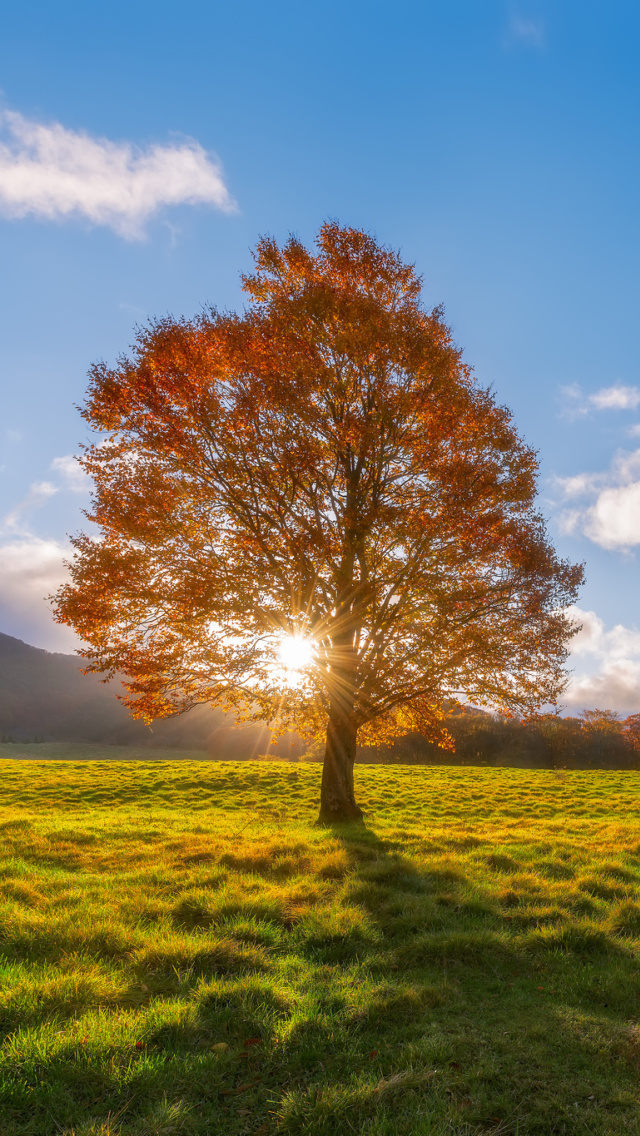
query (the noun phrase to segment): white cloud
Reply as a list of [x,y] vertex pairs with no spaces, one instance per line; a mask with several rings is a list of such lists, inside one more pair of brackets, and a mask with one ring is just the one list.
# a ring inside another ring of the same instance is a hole
[[603,620],[598,617],[594,611],[585,611],[575,604],[568,609],[568,613],[575,622],[581,624],[581,630],[571,639],[572,656],[588,654],[600,651],[602,645],[605,627]]
[[640,543],[640,481],[628,485],[603,490],[598,496],[593,506],[585,511],[583,528],[584,534],[595,543],[606,549],[630,548]]
[[613,710],[626,714],[637,713],[640,702],[640,660],[630,660],[618,662],[604,662],[600,673],[593,675],[578,675],[574,677],[568,691],[563,700],[567,707],[578,709],[606,709]]
[[602,482],[602,474],[582,473],[568,477],[556,477],[553,482],[560,490],[565,498],[575,498],[583,496],[596,490]]
[[608,387],[603,387],[591,394],[586,395],[578,384],[574,384],[560,388],[567,402],[567,412],[569,417],[576,417],[585,415],[591,410],[635,410],[640,403],[640,387],[630,386],[618,382]]
[[568,707],[613,709],[625,713],[637,712],[640,707],[640,631],[619,624],[607,631],[604,622],[594,611],[586,611],[574,606],[569,613],[584,626],[574,639],[570,663],[581,668],[572,677],[568,690],[563,699]]
[[64,486],[74,492],[86,492],[90,486],[90,480],[83,468],[79,464],[77,458],[73,455],[66,455],[52,459],[50,469],[61,474],[65,484]]
[[4,632],[46,649],[71,652],[77,645],[78,640],[70,629],[61,627],[54,623],[50,604],[46,597],[57,589],[68,577],[62,560],[69,557],[69,547],[53,540],[47,540],[34,536],[26,536],[0,545],[0,629]]
[[0,112],[0,212],[11,218],[33,217],[50,220],[60,220],[73,216],[82,216],[94,224],[109,226],[128,240],[143,237],[145,223],[164,206],[182,204],[206,204],[230,213],[236,207],[226,187],[219,162],[192,139],[169,145],[152,145],[143,151],[126,142],[119,143],[70,130],[55,122],[48,125],[30,120],[13,111]]
[[560,529],[566,533],[580,531],[595,543],[606,549],[617,550],[627,550],[640,543],[640,449],[630,453],[620,452],[614,457],[610,470],[600,473],[585,473],[566,478],[555,478],[555,484],[566,499],[586,498],[582,507],[569,509],[559,514]]
[[63,488],[76,492],[87,491],[89,480],[71,454],[52,459],[51,469],[61,477],[63,484],[43,480],[32,483],[26,496],[4,517],[0,535],[0,631],[46,649],[69,652],[75,650],[79,641],[72,630],[55,624],[48,599],[69,576],[63,561],[71,559],[72,550],[69,544],[35,535],[29,528],[29,514],[44,505]]
[[602,388],[589,397],[587,402],[597,410],[611,409],[635,409],[640,402],[640,389],[633,386],[627,386],[617,383],[610,387]]

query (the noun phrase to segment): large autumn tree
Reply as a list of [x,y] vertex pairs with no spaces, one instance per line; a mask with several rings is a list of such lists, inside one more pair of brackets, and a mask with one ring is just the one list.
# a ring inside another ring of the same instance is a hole
[[84,416],[97,435],[80,460],[95,482],[90,534],[75,537],[70,583],[58,593],[57,619],[74,627],[87,645],[88,668],[106,675],[125,674],[132,713],[151,719],[207,702],[326,738],[320,817],[324,822],[359,817],[352,778],[357,739],[372,741],[415,730],[438,735],[443,704],[456,697],[515,712],[553,702],[565,683],[566,644],[573,630],[563,610],[574,601],[582,570],[557,558],[535,506],[536,454],[518,437],[509,412],[475,382],[438,310],[425,311],[415,270],[364,232],[324,224],[312,253],[293,237],[282,248],[269,238],[257,244],[254,273],[242,281],[251,301],[242,315],[209,312],[191,321],[163,319],[140,331],[131,357],[93,367]]

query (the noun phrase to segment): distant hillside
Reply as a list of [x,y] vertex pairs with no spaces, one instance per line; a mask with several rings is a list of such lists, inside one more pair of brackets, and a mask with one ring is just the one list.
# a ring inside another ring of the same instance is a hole
[[117,698],[119,683],[102,684],[96,676],[81,674],[81,660],[75,656],[49,652],[36,648],[5,634],[0,634],[0,736],[18,741],[78,741],[133,745],[157,744],[170,745],[205,746],[210,735],[222,722],[222,715],[206,708],[199,708],[180,718],[159,723],[151,730],[140,721],[133,720]]
[[117,697],[120,686],[116,681],[105,686],[95,675],[83,675],[80,669],[82,662],[77,656],[50,652],[36,648],[0,632],[0,738],[5,741],[35,742],[39,741],[84,742],[123,745],[174,747],[212,750],[219,757],[242,758],[267,749],[270,734],[265,728],[237,729],[223,713],[207,707],[197,707],[183,715],[154,723],[151,728],[132,718]]
[[[185,714],[171,719],[155,721],[151,728],[132,718],[116,696],[122,688],[118,682],[102,683],[96,675],[82,675],[82,661],[78,656],[49,652],[0,632],[0,741],[7,743],[84,743],[138,747],[200,749],[220,758],[243,759],[265,753],[269,748],[269,731],[264,728],[238,729],[224,713],[205,707],[197,707]],[[452,756],[415,735],[390,747],[361,749],[359,759],[369,762],[413,762],[429,764],[452,760]],[[293,735],[273,746],[274,754],[295,758],[308,747]]]

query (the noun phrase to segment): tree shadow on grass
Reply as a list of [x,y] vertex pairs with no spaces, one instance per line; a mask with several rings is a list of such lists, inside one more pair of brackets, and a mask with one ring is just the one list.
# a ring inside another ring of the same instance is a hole
[[474,888],[466,874],[446,863],[420,868],[402,852],[401,842],[382,839],[362,822],[334,827],[333,831],[347,856],[350,867],[350,878],[347,893],[348,900],[366,910],[380,934],[385,950],[389,952],[388,964],[419,965],[449,958],[474,959],[489,951],[495,958],[509,952],[502,938],[494,929],[499,917],[495,907],[482,889]]
[[[36,1043],[7,1066],[0,1094],[1,1130],[11,1136],[97,1136],[103,1123],[122,1136],[293,1134],[297,1136],[399,1136],[480,1136],[525,1133],[529,1136],[615,1136],[635,1130],[640,1035],[628,1018],[640,1012],[640,977],[633,948],[575,920],[522,932],[464,872],[444,862],[423,867],[402,854],[402,846],[359,823],[332,829],[347,862],[341,896],[322,918],[310,914],[292,924],[281,947],[254,955],[236,943],[232,950],[208,943],[208,930],[186,934],[177,956],[147,954],[130,965],[132,1002],[100,1009],[82,1004],[66,1020],[45,1003],[33,1006],[28,1025],[49,1027],[59,1039],[48,1046]],[[123,1009],[133,1011],[109,1029]]]
[[[106,1047],[78,1035],[60,1044],[55,1053],[34,1055],[5,1080],[0,1096],[3,1133],[45,1136],[95,1132],[108,1117],[121,1117],[110,1131],[128,1136],[225,1133],[236,1136],[262,1131],[317,1136],[352,1136],[356,1132],[386,1135],[408,1132],[434,1136],[526,1132],[528,1136],[629,1132],[635,1115],[633,1086],[640,1061],[639,1032],[610,1013],[591,1014],[591,1022],[572,1017],[570,1004],[527,989],[525,975],[519,997],[500,997],[495,982],[487,984],[485,966],[458,962],[456,977],[444,981],[416,967],[401,974],[377,975],[359,1005],[344,997],[344,987],[320,989],[302,1014],[294,998],[255,974],[214,981],[179,1008],[166,1006],[165,1018]],[[619,1066],[617,1099],[612,1098],[611,1061]]]

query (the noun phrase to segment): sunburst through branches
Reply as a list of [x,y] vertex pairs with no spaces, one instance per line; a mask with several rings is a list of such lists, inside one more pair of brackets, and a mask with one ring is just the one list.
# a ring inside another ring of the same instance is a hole
[[298,685],[301,673],[314,661],[314,645],[311,639],[297,635],[284,635],[277,646],[277,657],[285,674],[287,683],[292,686]]

